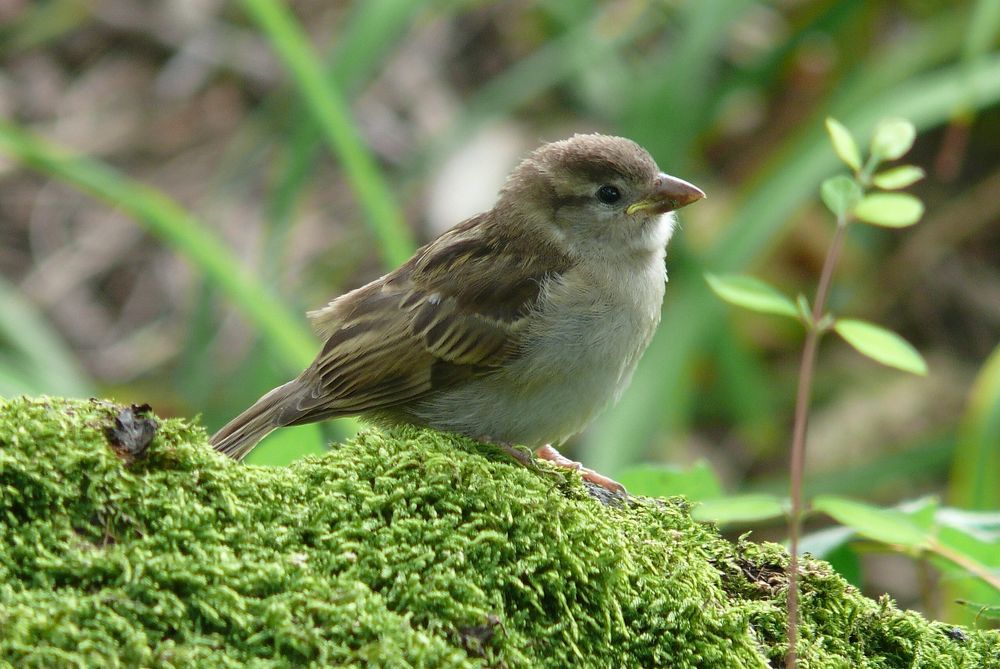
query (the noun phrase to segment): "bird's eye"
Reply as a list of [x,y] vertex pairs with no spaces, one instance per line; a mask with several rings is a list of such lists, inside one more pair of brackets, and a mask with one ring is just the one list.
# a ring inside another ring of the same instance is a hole
[[599,201],[605,204],[613,204],[621,199],[621,191],[616,187],[609,184],[604,184],[597,191],[596,196]]

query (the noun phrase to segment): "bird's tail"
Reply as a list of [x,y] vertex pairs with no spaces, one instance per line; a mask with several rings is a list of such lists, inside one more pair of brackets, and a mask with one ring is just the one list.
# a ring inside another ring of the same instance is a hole
[[214,449],[236,460],[241,460],[268,434],[275,429],[290,424],[286,415],[290,406],[289,399],[298,394],[301,385],[298,380],[294,380],[272,390],[259,399],[255,403],[232,420],[211,437],[210,442]]

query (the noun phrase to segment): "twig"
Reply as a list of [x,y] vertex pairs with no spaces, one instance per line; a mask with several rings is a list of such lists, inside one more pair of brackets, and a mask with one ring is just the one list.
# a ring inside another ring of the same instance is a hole
[[830,326],[824,317],[825,308],[834,269],[841,253],[848,219],[840,214],[837,221],[836,231],[825,258],[810,321],[807,325],[807,332],[804,346],[797,391],[790,468],[790,489],[791,507],[789,525],[790,559],[788,573],[788,591],[787,600],[789,649],[786,658],[786,669],[795,669],[797,662],[796,648],[798,613],[798,544],[802,520],[802,489],[809,405],[817,351],[820,338]]

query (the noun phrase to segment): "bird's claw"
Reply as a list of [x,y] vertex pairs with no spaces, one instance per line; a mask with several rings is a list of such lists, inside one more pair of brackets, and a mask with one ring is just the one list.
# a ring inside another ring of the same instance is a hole
[[545,460],[559,467],[570,469],[579,472],[584,480],[607,490],[616,496],[627,496],[627,491],[623,485],[610,478],[584,466],[580,462],[572,460],[564,456],[551,445],[545,445],[535,451],[535,456],[540,459]]

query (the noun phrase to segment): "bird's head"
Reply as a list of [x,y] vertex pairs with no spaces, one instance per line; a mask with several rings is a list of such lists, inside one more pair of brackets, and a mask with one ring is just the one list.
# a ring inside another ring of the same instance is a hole
[[591,247],[595,245],[626,250],[661,249],[669,238],[673,221],[669,213],[705,197],[700,189],[687,182],[662,172],[647,151],[630,139],[596,134],[584,134],[543,145],[532,153],[512,172],[501,194],[498,206],[519,212],[522,219],[550,229],[563,236],[571,247]]

